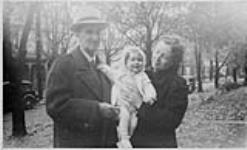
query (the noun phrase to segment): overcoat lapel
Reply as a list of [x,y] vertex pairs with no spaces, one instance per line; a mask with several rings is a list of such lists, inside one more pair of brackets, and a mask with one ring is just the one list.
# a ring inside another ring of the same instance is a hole
[[102,100],[102,94],[100,89],[101,87],[101,83],[98,75],[96,70],[88,61],[82,53],[78,46],[72,53],[72,55],[75,61],[75,65],[77,66],[77,76],[79,76],[80,81],[77,82],[80,82],[86,85],[94,94],[97,98],[97,99]]
[[110,93],[111,88],[111,84],[109,79],[101,72],[100,71],[99,75],[102,82],[102,87],[103,85],[102,92],[102,99],[104,102],[111,103],[111,95],[110,97],[111,91]]

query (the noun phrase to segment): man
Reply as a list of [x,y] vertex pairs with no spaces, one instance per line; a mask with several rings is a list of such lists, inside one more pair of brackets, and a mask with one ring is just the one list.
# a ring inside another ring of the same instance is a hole
[[76,23],[72,25],[71,29],[75,34],[79,41],[79,46],[70,53],[59,58],[55,61],[48,75],[46,95],[47,103],[46,101],[48,115],[54,120],[54,147],[61,147],[73,148],[80,147],[115,147],[115,143],[117,142],[117,138],[116,127],[119,110],[115,107],[109,104],[110,102],[110,88],[111,88],[109,80],[100,72],[96,68],[94,61],[95,53],[99,46],[100,40],[100,32],[107,27],[107,23],[103,22],[99,18],[92,16],[94,17],[87,17],[79,19]]

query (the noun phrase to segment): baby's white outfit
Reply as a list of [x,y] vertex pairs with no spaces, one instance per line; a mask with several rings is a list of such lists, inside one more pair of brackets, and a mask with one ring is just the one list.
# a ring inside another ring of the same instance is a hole
[[[157,95],[155,90],[150,80],[145,72],[143,71],[139,73],[135,74],[132,73],[127,70],[123,71],[119,71],[112,69],[107,65],[100,64],[98,68],[107,75],[114,84],[113,85],[111,95],[111,102],[112,104],[120,107],[120,112],[119,119],[120,117],[119,125],[117,129],[119,138],[118,147],[123,148],[130,148],[132,147],[129,141],[130,137],[133,133],[137,125],[137,111],[140,107],[143,102],[146,102],[155,101]],[[121,98],[121,94],[123,94],[127,95],[131,95],[132,99],[127,100],[129,101],[123,100]],[[127,92],[122,89],[125,88],[131,88],[131,93],[125,93],[123,92]]]

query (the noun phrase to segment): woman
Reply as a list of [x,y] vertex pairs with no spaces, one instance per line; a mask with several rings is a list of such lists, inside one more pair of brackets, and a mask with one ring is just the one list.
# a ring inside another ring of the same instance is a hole
[[155,48],[152,60],[152,64],[154,71],[149,74],[152,81],[157,92],[157,102],[151,106],[143,104],[139,111],[138,116],[139,122],[132,138],[132,143],[134,147],[139,148],[173,148],[177,147],[176,135],[175,130],[180,124],[182,120],[187,107],[188,100],[187,98],[188,94],[187,90],[186,81],[177,74],[179,67],[182,60],[183,54],[183,47],[177,44],[167,45],[164,41],[160,41]]

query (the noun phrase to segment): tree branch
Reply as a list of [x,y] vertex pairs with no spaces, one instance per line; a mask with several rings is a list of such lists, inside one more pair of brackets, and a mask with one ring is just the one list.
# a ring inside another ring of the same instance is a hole
[[218,70],[220,70],[224,65],[228,59],[231,53],[231,51],[229,51],[227,55],[224,59],[220,66],[219,65]]
[[123,31],[118,27],[117,26],[117,30],[124,35],[127,39],[131,41],[134,45],[139,46],[138,42],[137,44],[136,41],[131,38],[131,37],[127,35],[127,33]]

